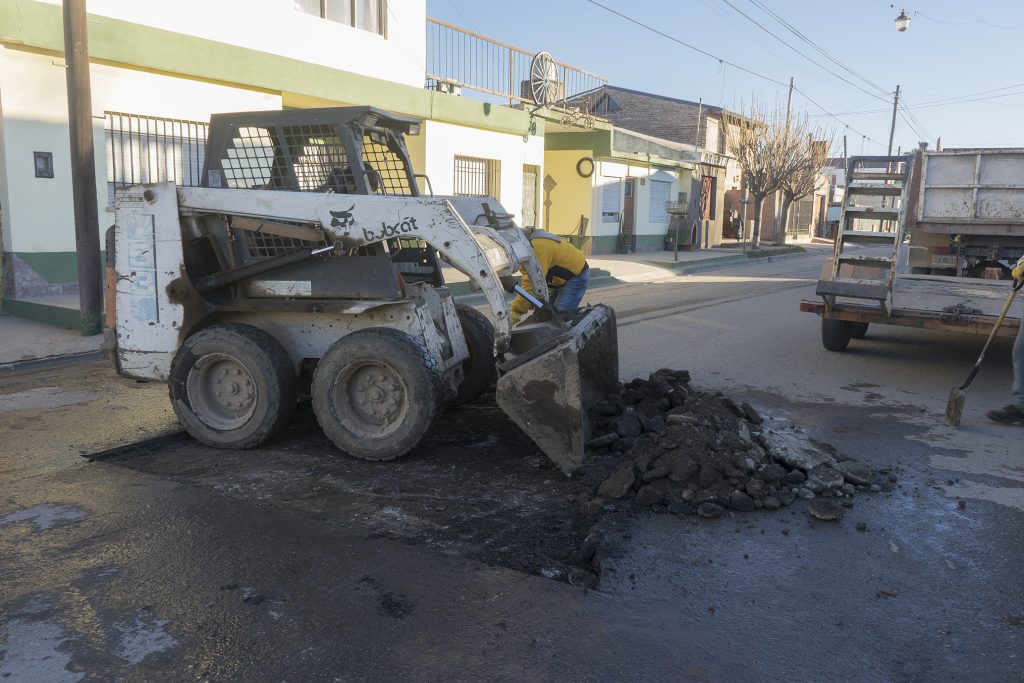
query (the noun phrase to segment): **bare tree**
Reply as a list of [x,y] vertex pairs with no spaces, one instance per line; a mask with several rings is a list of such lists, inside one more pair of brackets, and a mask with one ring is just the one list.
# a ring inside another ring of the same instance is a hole
[[729,126],[730,147],[745,176],[747,190],[754,198],[754,225],[751,237],[751,245],[756,248],[760,243],[762,206],[765,198],[782,188],[783,183],[796,171],[799,159],[797,138],[787,130],[784,114],[776,110],[771,116],[763,106],[754,103],[746,114],[726,114],[727,119],[734,125]]
[[789,132],[796,144],[796,156],[794,169],[783,178],[780,188],[782,192],[782,199],[779,228],[776,233],[776,244],[785,244],[787,227],[790,208],[794,202],[814,193],[822,178],[821,172],[828,159],[828,154],[831,147],[831,135],[823,130],[814,128],[804,118],[794,122]]

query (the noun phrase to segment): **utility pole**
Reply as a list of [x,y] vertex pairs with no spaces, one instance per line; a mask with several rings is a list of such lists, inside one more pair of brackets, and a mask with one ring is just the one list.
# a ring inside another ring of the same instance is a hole
[[791,76],[788,93],[786,115],[786,125],[785,134],[787,137],[790,128],[792,100],[794,88],[794,77]]
[[63,0],[63,13],[71,166],[80,310],[81,335],[94,335],[102,332],[102,270],[100,260],[99,228],[92,123],[90,81],[85,0]]
[[900,89],[900,85],[897,85],[895,93],[892,117],[889,141],[887,155],[892,156],[892,150],[896,120]]
[[701,129],[702,109],[702,99],[700,97],[699,102],[697,120],[697,126],[695,138],[695,145],[698,150],[704,146],[701,141],[700,133]]
[[[895,93],[889,141],[887,151],[887,156],[892,156],[892,148],[894,139],[894,135],[900,90],[900,85],[897,85]],[[882,197],[881,205],[883,208],[887,206],[886,197]],[[887,171],[892,172],[892,164],[887,164]],[[893,205],[894,207],[897,201],[893,198]],[[887,180],[885,184],[889,184]]]
[[[787,227],[782,225],[781,198],[781,191],[774,192],[774,203],[775,219],[773,240],[778,236],[780,232],[784,232]],[[784,134],[784,140],[788,139],[791,123],[791,116],[792,100],[794,88],[794,77],[791,76],[788,93]]]

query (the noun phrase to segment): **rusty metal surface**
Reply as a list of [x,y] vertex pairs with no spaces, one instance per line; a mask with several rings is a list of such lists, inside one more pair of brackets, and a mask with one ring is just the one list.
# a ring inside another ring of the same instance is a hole
[[566,333],[554,338],[556,344],[545,352],[522,363],[513,360],[498,367],[503,373],[497,384],[496,399],[499,406],[565,474],[569,475],[581,465],[585,456],[584,444],[591,434],[587,412],[592,405],[616,390],[618,382],[618,344],[614,310],[607,306],[596,305]]

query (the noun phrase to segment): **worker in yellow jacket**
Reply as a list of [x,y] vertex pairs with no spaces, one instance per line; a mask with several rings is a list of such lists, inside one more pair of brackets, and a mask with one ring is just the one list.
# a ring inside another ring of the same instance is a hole
[[[996,422],[1007,424],[1014,424],[1024,426],[1024,320],[1021,321],[1012,351],[1013,379],[1013,387],[1014,403],[1008,405],[1001,409],[989,411],[987,417]],[[1011,272],[1014,287],[1018,289],[1024,287],[1024,257],[1021,257]]]
[[[526,232],[551,292],[551,302],[556,311],[574,310],[578,307],[589,285],[590,271],[584,254],[577,248],[557,235],[535,228],[526,228]],[[516,296],[511,308],[511,321],[514,326],[532,307],[523,296]],[[527,273],[522,269],[522,287],[532,295],[535,291]]]

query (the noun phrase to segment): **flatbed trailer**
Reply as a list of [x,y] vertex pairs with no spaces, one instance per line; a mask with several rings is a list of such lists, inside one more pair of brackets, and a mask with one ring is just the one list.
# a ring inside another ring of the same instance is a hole
[[[850,157],[846,169],[847,195],[832,257],[825,263],[815,292],[821,299],[800,301],[800,310],[822,317],[821,340],[827,350],[845,351],[851,340],[863,338],[872,323],[963,333],[990,334],[1012,289],[1009,268],[1024,254],[1024,149],[972,149],[941,152],[920,151],[903,157]],[[1013,308],[1001,327],[998,336],[1015,337],[1022,322],[1018,308]],[[863,255],[850,247],[873,247],[886,246],[886,255]]]

